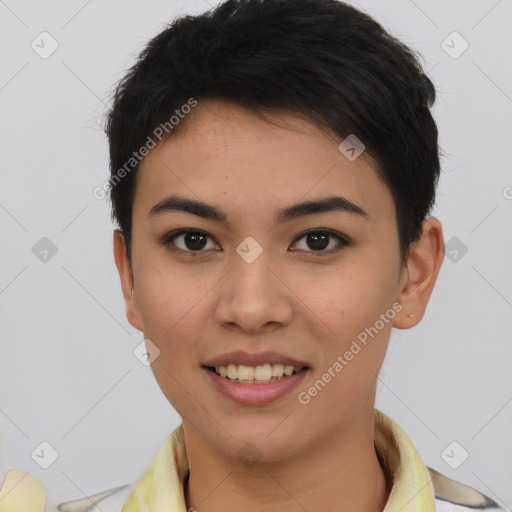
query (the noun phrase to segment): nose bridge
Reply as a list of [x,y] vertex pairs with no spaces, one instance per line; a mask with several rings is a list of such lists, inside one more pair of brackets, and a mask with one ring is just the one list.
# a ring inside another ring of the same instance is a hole
[[218,323],[235,323],[245,330],[254,332],[264,325],[272,322],[284,324],[290,320],[291,314],[291,306],[281,283],[274,274],[271,251],[257,248],[253,241],[247,240],[239,245],[233,259],[233,264],[221,291],[216,314]]
[[271,262],[271,251],[265,249],[254,240],[249,237],[245,240],[237,247],[233,263],[231,287],[239,297],[239,299],[247,294],[249,297],[254,293],[265,295],[271,292],[272,285],[274,285],[270,268]]

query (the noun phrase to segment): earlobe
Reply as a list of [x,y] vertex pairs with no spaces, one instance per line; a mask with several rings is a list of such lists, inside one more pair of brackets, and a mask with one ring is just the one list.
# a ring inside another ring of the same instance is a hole
[[132,326],[142,332],[142,323],[140,314],[134,293],[134,281],[132,267],[127,255],[124,236],[120,230],[116,229],[113,234],[113,241],[114,257],[120,278],[123,295],[125,302],[127,319]]
[[410,253],[402,271],[402,277],[400,283],[400,293],[397,301],[404,307],[395,318],[392,326],[400,329],[408,329],[420,322],[425,312],[442,264],[445,250],[441,223],[432,216],[423,221],[423,229],[420,239],[412,245]]

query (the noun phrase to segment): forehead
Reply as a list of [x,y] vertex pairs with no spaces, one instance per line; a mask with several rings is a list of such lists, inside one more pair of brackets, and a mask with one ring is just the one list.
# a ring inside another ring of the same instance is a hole
[[280,209],[286,203],[335,195],[341,195],[366,210],[371,216],[394,215],[394,204],[388,188],[378,175],[374,160],[363,152],[356,160],[350,160],[338,149],[342,138],[334,134],[323,131],[311,122],[290,113],[276,112],[266,114],[267,120],[262,119],[243,107],[233,103],[216,100],[201,101],[183,122],[178,132],[149,152],[139,167],[133,214],[147,214],[154,204],[173,193],[224,206],[223,210],[235,214],[250,210],[253,214]]

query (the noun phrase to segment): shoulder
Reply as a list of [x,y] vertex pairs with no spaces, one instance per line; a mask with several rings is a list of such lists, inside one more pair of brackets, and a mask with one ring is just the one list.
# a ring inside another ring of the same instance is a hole
[[470,486],[461,483],[449,478],[435,470],[427,466],[430,473],[435,494],[435,508],[436,512],[461,512],[470,511],[474,512],[478,510],[502,512],[511,512],[507,509],[502,507],[493,500]]

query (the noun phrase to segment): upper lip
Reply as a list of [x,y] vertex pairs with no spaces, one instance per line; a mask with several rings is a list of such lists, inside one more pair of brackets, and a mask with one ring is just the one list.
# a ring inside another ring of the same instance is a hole
[[266,364],[264,363],[290,365],[296,367],[308,366],[307,364],[284,354],[273,351],[265,351],[257,353],[250,353],[239,350],[229,352],[225,353],[208,360],[204,364],[204,366],[214,367],[227,366],[230,364],[250,366],[258,366]]

